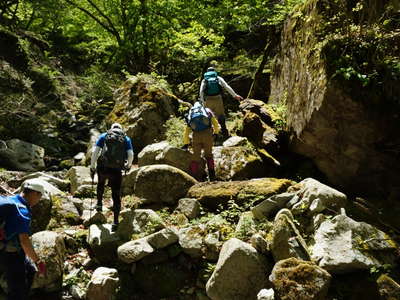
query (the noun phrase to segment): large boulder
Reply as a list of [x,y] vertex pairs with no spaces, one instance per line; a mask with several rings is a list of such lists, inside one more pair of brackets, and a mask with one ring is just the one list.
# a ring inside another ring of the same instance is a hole
[[[46,186],[46,190],[48,193],[55,194],[63,194],[59,191],[67,192],[68,190],[69,185],[69,181],[61,178],[63,174],[58,174],[58,177],[52,175],[44,172],[35,172],[27,175],[22,178],[21,177],[21,181],[24,181],[28,179],[35,178],[45,181],[57,188],[58,189],[54,189],[49,186]],[[51,188],[50,190],[47,188]]]
[[368,224],[363,222],[358,222],[344,215],[339,215],[330,220],[325,220],[319,227],[316,232],[314,237],[315,243],[312,249],[312,259],[317,262],[319,266],[327,270],[332,274],[352,272],[360,270],[367,270],[373,267],[379,268],[385,264],[395,265],[395,252],[398,246],[387,234]]
[[45,168],[44,157],[45,150],[41,147],[18,139],[13,139],[5,141],[1,141],[0,146],[0,166],[9,169],[13,170],[28,171],[34,171],[41,170]]
[[168,165],[152,165],[140,168],[136,177],[135,188],[135,195],[143,199],[143,203],[162,203],[173,204],[177,203],[179,199],[185,196],[190,187],[197,183],[195,179],[186,173],[179,169]]
[[195,198],[204,206],[211,209],[216,209],[220,205],[228,204],[226,203],[232,199],[238,204],[242,204],[246,202],[253,202],[260,199],[267,198],[275,194],[281,193],[287,190],[287,188],[293,184],[293,182],[287,179],[265,178],[258,179],[255,179],[243,181],[219,182],[205,183],[200,183],[195,185],[190,188],[186,196],[190,198]]
[[114,93],[115,104],[114,108],[107,118],[109,123],[118,122],[122,124],[126,130],[127,135],[133,138],[134,150],[137,154],[147,145],[163,140],[166,128],[164,125],[171,115],[174,115],[178,108],[178,102],[165,82],[149,75],[141,74],[143,75],[132,76],[125,81]]
[[115,299],[117,294],[117,290],[119,283],[118,271],[116,269],[103,267],[98,267],[93,273],[87,288],[86,297],[87,300],[106,300]]
[[266,259],[260,254],[250,245],[235,238],[232,238],[223,244],[218,261],[214,271],[206,285],[207,295],[213,300],[238,299],[256,299],[258,291],[268,286],[268,282],[267,275],[270,270]]
[[276,292],[280,299],[285,300],[325,300],[326,298],[331,279],[331,275],[325,270],[312,262],[304,261],[294,258],[288,258],[290,259],[281,260],[275,265],[269,278],[273,285]]
[[189,173],[189,168],[190,164],[193,159],[193,155],[191,152],[183,150],[179,148],[171,146],[168,142],[165,141],[149,145],[144,148],[138,155],[138,163],[139,167],[156,164],[165,164],[170,165],[177,168]]
[[340,212],[340,209],[346,205],[347,201],[346,195],[312,178],[306,178],[290,189],[290,192],[295,192],[288,205],[292,210],[294,214],[306,213],[310,215],[315,215],[322,212],[327,209],[331,211]]
[[250,178],[256,178],[263,177],[265,173],[265,168],[262,159],[255,150],[249,147],[241,146],[237,146],[235,147],[213,147],[213,153],[217,178],[221,180],[242,180]]
[[121,242],[117,234],[111,230],[111,224],[107,224],[101,225],[94,224],[89,227],[89,233],[87,237],[87,241],[95,257],[100,263],[105,264],[111,264],[117,262],[117,249],[121,243]]
[[50,292],[55,291],[60,291],[62,288],[62,283],[63,271],[66,253],[63,235],[49,231],[40,231],[31,236],[32,242],[38,255],[46,264],[46,276],[40,276],[36,273],[32,287],[33,288],[40,288]]
[[[344,191],[361,195],[375,192],[381,198],[389,193],[393,187],[398,187],[400,179],[400,165],[398,161],[398,152],[400,124],[398,120],[400,86],[398,82],[399,72],[395,70],[393,62],[400,60],[398,48],[392,46],[400,43],[400,37],[395,31],[396,25],[388,26],[381,19],[389,20],[397,13],[398,7],[378,0],[369,1],[367,5],[358,6],[359,2],[317,0],[305,2],[305,5],[296,7],[298,11],[292,14],[285,23],[281,38],[280,51],[276,57],[272,73],[270,102],[286,108],[287,126],[293,134],[291,149],[312,159],[333,185]],[[353,36],[350,40],[347,28],[356,28],[361,26],[365,29],[352,32]],[[370,29],[380,33],[371,44]]]

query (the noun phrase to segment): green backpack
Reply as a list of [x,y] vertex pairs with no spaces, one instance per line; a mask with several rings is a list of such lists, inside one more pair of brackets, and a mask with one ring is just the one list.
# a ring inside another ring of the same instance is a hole
[[209,71],[204,74],[204,78],[206,85],[205,94],[208,96],[212,96],[221,94],[222,90],[218,80],[218,73],[215,71]]

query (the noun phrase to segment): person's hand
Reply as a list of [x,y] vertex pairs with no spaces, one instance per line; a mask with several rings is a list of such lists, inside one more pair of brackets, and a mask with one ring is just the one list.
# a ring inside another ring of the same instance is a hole
[[124,171],[128,172],[131,168],[132,165],[127,163],[125,163],[124,167]]
[[96,171],[96,169],[91,167],[90,170],[90,175],[93,181]]
[[188,150],[189,146],[189,144],[186,144],[182,146],[181,149],[184,150]]
[[37,265],[38,272],[40,276],[44,276],[46,273],[46,264],[42,261],[40,260],[36,262],[36,267]]
[[239,95],[237,95],[236,94],[235,99],[239,101],[243,100],[243,97]]

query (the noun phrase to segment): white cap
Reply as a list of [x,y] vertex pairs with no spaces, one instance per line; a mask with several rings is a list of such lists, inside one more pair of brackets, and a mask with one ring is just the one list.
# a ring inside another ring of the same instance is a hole
[[114,123],[111,125],[111,129],[117,128],[121,130],[122,130],[122,125],[119,123]]
[[195,108],[203,106],[202,102],[200,101],[196,101],[193,106],[193,108]]
[[24,182],[22,186],[24,190],[25,189],[28,189],[39,192],[43,194],[45,193],[45,189],[43,183],[39,180],[36,178],[32,179],[29,179]]

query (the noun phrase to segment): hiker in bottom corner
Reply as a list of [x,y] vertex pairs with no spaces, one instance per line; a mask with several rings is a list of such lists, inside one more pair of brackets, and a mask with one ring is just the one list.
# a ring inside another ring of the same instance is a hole
[[220,131],[220,126],[212,111],[201,104],[203,103],[198,100],[190,110],[186,118],[187,125],[185,129],[183,140],[184,146],[181,148],[187,150],[190,142],[189,135],[192,130],[193,134],[192,137],[193,159],[189,167],[191,175],[197,180],[201,180],[200,170],[201,164],[201,152],[204,151],[204,156],[207,163],[208,173],[210,181],[215,180],[215,168],[212,150],[214,139],[213,134],[218,134]]
[[108,131],[100,135],[94,147],[91,159],[91,164],[90,168],[92,181],[97,170],[98,177],[97,192],[97,203],[96,210],[101,213],[102,209],[102,202],[106,180],[108,180],[112,193],[114,220],[112,227],[113,232],[117,229],[119,222],[119,215],[121,208],[121,196],[122,170],[128,171],[131,168],[134,154],[131,140],[124,132],[120,123],[114,123]]
[[46,275],[46,264],[40,259],[35,250],[30,239],[31,207],[35,206],[40,200],[45,191],[43,184],[37,179],[27,179],[22,186],[21,193],[17,195],[5,197],[0,197],[0,265],[5,268],[5,275],[8,287],[7,300],[25,300],[29,299],[29,293],[36,271],[41,275]]

